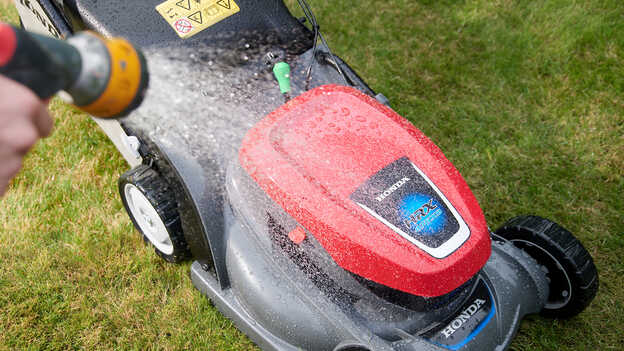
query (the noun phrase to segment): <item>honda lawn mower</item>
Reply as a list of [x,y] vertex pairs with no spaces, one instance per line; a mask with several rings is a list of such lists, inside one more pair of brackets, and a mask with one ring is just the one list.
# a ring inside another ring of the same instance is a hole
[[589,253],[569,231],[549,220],[535,216],[517,216],[493,232],[488,227],[481,209],[463,178],[431,140],[389,106],[388,98],[374,92],[350,67],[330,50],[308,5],[300,0],[305,17],[297,20],[280,0],[148,0],[135,2],[83,0],[16,1],[24,27],[64,39],[85,28],[107,37],[125,37],[142,51],[149,70],[149,88],[140,107],[121,120],[95,118],[132,167],[119,181],[120,195],[134,225],[162,258],[173,263],[192,258],[191,277],[195,286],[260,347],[267,350],[504,350],[509,346],[524,316],[539,313],[547,317],[569,318],[583,311],[598,292],[598,274]]

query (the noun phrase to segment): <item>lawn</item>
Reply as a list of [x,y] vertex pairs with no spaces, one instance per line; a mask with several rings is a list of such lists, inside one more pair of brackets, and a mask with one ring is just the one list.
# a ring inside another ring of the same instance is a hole
[[[514,215],[531,213],[551,218],[575,233],[595,259],[601,282],[599,294],[587,310],[571,320],[561,321],[532,316],[525,320],[512,346],[513,350],[622,350],[624,343],[624,263],[620,255],[624,248],[624,4],[621,0],[463,1],[394,0],[385,2],[309,0],[333,50],[353,66],[372,87],[389,98],[394,108],[434,140],[467,180],[480,203],[490,226],[495,228]],[[55,133],[33,149],[0,206],[0,349],[73,349],[252,350],[257,348],[193,288],[188,276],[189,264],[173,265],[163,263],[141,239],[125,213],[117,192],[117,179],[128,167],[109,141],[85,115],[54,99],[50,108],[56,120]],[[16,9],[0,0],[0,20],[17,22]]]

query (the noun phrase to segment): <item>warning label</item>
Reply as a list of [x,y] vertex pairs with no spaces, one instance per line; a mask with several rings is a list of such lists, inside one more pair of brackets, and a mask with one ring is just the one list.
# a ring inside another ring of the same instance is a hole
[[240,11],[240,9],[234,0],[168,0],[156,6],[156,9],[182,39],[186,39]]

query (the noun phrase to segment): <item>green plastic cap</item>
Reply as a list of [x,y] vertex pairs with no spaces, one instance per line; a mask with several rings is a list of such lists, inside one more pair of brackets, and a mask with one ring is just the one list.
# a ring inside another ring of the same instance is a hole
[[290,92],[291,88],[290,81],[290,68],[288,64],[284,62],[279,62],[274,65],[273,70],[274,75],[278,82],[280,89],[281,93],[284,94]]

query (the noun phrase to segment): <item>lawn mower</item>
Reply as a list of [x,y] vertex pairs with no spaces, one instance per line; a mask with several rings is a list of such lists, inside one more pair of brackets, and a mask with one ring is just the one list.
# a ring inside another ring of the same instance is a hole
[[131,2],[116,0],[15,0],[24,28],[64,39],[85,28],[105,36],[122,36],[141,48],[149,69],[149,87],[140,106],[123,119],[95,119],[132,167],[118,180],[122,201],[134,225],[159,256],[172,263],[192,259],[191,282],[262,349],[355,351],[390,350],[504,350],[509,346],[524,316],[539,313],[550,318],[571,318],[586,309],[598,290],[598,274],[590,254],[570,232],[552,221],[533,215],[515,217],[493,232],[487,225],[478,203],[462,176],[429,138],[391,108],[387,98],[373,91],[348,64],[333,54],[321,32],[313,12],[305,1],[298,1],[306,17],[295,18],[281,0],[150,0]]

